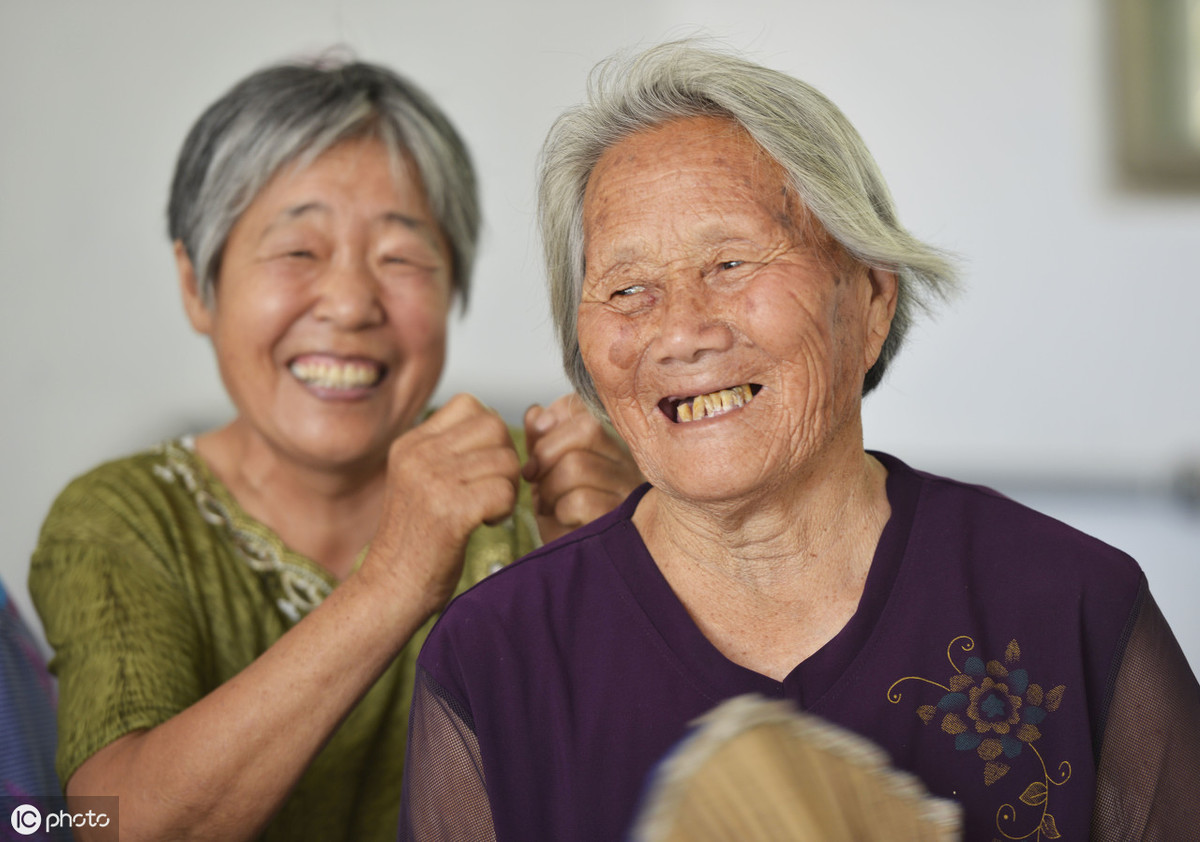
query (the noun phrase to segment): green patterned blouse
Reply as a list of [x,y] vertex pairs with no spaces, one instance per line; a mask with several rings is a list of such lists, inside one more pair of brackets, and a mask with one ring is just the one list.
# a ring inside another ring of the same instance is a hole
[[[184,438],[100,467],[69,484],[52,507],[33,558],[29,587],[55,655],[49,667],[60,680],[58,774],[64,783],[91,754],[127,732],[154,727],[179,713],[247,666],[330,593],[338,582],[315,562],[288,549],[274,532],[245,513],[194,453],[191,440]],[[391,840],[395,838],[415,659],[433,621],[423,627],[332,736],[261,837],[265,840]],[[529,489],[523,482],[517,515],[497,527],[480,527],[470,538],[460,591],[535,547],[537,531],[529,503]]]

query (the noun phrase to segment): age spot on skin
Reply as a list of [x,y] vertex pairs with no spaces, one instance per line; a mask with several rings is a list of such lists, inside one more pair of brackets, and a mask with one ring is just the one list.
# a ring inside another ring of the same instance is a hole
[[639,343],[631,341],[635,336],[635,328],[629,324],[620,328],[616,337],[610,345],[608,357],[610,363],[620,369],[627,370],[634,368],[637,362],[639,355],[638,351]]

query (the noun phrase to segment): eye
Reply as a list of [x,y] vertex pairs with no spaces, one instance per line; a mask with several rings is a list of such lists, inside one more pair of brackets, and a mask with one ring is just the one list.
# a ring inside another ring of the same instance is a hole
[[741,260],[730,260],[728,261],[723,261],[718,264],[719,268],[723,270],[728,270],[735,269],[745,264],[745,261]]
[[438,265],[434,260],[423,255],[394,253],[381,256],[379,266],[383,276],[398,280],[426,279],[433,278],[436,274]]
[[315,259],[315,255],[312,251],[300,249],[296,250],[291,250],[286,252],[284,256],[288,258],[297,259],[304,259],[308,260]]
[[397,226],[373,245],[373,256],[381,270],[407,275],[415,272],[426,273],[434,272],[442,263],[439,254],[432,245],[416,234],[408,230]]
[[628,297],[639,293],[645,291],[645,287],[641,285],[635,285],[624,288],[618,290],[613,293],[613,297]]

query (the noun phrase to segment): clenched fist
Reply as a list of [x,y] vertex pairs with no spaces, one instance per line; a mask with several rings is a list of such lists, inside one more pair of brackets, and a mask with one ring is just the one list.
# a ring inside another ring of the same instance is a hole
[[392,444],[388,459],[387,482],[382,519],[362,569],[371,565],[372,575],[416,593],[427,594],[429,614],[441,609],[452,593],[461,572],[464,551],[470,534],[483,523],[496,523],[512,513],[517,497],[520,462],[503,419],[469,395],[459,394]]
[[572,394],[561,397],[545,408],[535,405],[527,410],[524,420],[529,457],[522,471],[524,478],[531,483],[535,510],[542,539],[547,542],[597,518],[616,507],[643,479],[622,441],[592,415],[577,396]]

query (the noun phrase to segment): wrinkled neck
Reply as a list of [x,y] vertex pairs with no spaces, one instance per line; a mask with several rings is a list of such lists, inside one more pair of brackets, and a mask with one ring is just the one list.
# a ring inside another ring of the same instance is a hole
[[652,489],[641,502],[633,519],[656,561],[703,567],[748,586],[758,580],[766,586],[816,570],[827,570],[861,561],[865,553],[868,565],[890,511],[886,493],[886,470],[874,457],[860,451],[857,457],[833,470],[823,470],[778,487],[762,488],[739,500],[697,503]]

